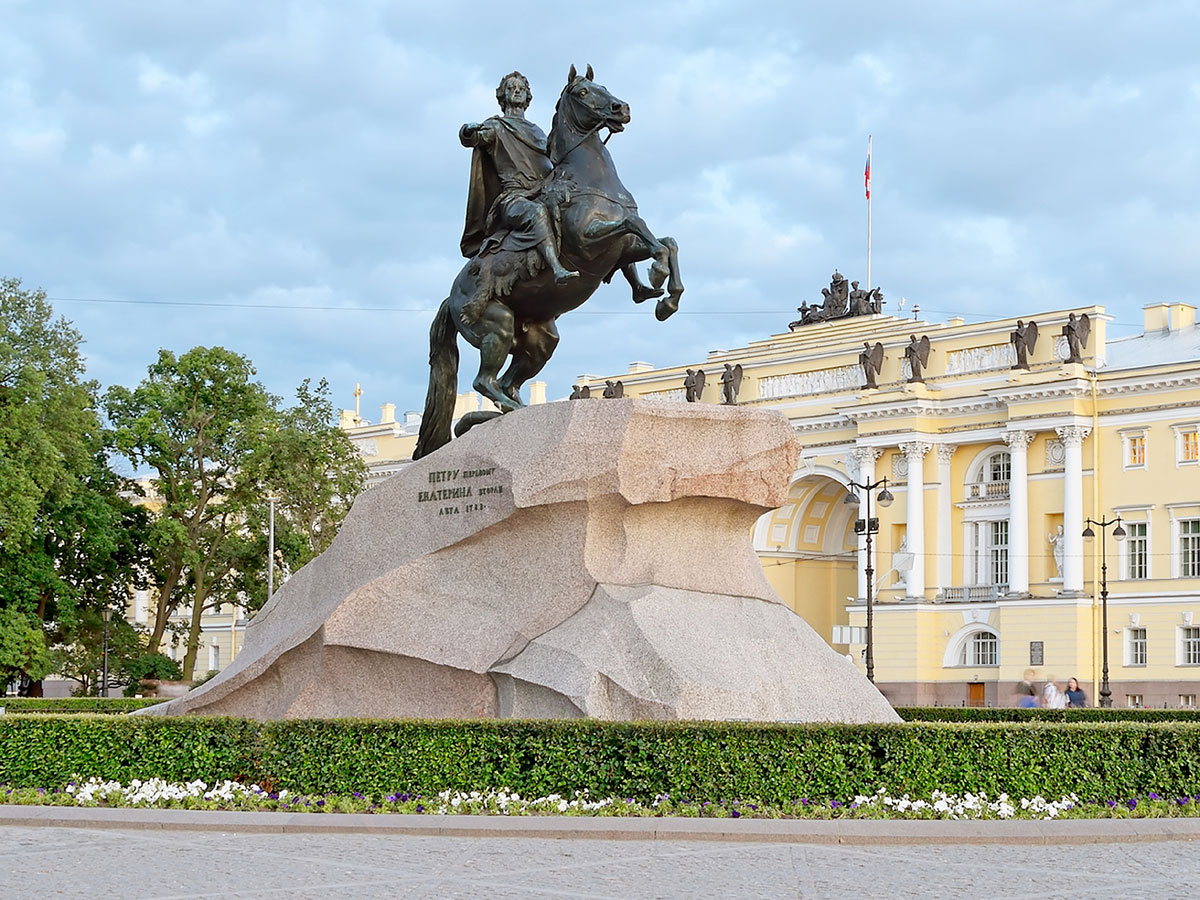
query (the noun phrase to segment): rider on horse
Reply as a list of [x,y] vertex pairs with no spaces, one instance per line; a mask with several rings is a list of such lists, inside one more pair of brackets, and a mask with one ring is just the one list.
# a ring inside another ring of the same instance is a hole
[[458,136],[462,144],[473,149],[465,229],[460,246],[464,258],[483,256],[500,250],[519,251],[534,249],[552,273],[556,283],[564,284],[580,274],[565,268],[559,261],[556,239],[547,209],[538,194],[554,168],[547,153],[545,133],[523,115],[532,98],[527,78],[515,71],[502,78],[495,94],[504,114],[491,117],[481,124],[464,124]]

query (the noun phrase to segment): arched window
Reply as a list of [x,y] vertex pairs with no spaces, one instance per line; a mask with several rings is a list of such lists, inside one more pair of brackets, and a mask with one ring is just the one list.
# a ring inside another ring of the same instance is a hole
[[963,642],[958,665],[967,666],[998,666],[998,638],[993,632],[980,630],[973,633]]
[[1007,482],[1011,480],[1011,457],[1009,451],[1001,451],[989,456],[983,472],[985,481],[992,482]]
[[999,636],[992,627],[983,623],[972,623],[959,631],[948,643],[943,660],[944,667],[995,667],[999,665]]

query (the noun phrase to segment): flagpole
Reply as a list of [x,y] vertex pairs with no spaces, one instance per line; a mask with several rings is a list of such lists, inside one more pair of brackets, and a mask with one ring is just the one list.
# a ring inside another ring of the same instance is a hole
[[872,232],[871,204],[870,183],[870,172],[872,141],[871,134],[868,138],[867,170],[866,187],[867,211],[867,277],[866,284],[868,292],[873,289],[873,283],[871,279],[871,254]]

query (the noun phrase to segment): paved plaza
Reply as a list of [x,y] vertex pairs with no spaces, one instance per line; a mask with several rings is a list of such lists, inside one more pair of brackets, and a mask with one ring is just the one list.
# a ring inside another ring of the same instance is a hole
[[[0,829],[0,896],[6,900],[42,900],[46,898],[181,900],[185,898],[546,898],[673,898],[678,897],[905,898],[909,897],[1026,900],[1050,898],[1175,898],[1200,896],[1200,854],[1187,833],[1141,831],[1136,822],[1096,823],[1096,843],[1084,843],[1086,830],[1065,828],[1061,844],[1038,823],[887,823],[879,838],[894,842],[871,845],[865,832],[845,832],[850,843],[831,843],[829,831],[793,835],[793,840],[705,840],[694,830],[690,840],[502,837],[482,830],[476,838],[336,829],[338,816],[308,816],[331,829],[323,833],[199,830],[180,828],[73,827],[9,824]],[[1012,825],[1011,842],[947,843],[926,827],[912,828],[906,844],[897,825]]]

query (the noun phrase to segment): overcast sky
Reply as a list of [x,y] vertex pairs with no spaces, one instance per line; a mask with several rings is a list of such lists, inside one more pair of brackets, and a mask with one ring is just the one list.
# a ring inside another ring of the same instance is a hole
[[[1200,299],[1200,5],[1190,2],[720,2],[365,2],[0,0],[0,272],[45,290],[84,334],[90,375],[105,384],[136,385],[159,350],[220,344],[250,357],[270,391],[287,397],[304,377],[329,379],[338,406],[351,406],[357,382],[368,419],[386,402],[419,410],[425,393],[428,323],[457,273],[470,154],[456,140],[459,125],[495,114],[494,86],[512,68],[528,75],[535,98],[528,115],[546,130],[570,64],[595,66],[596,79],[632,106],[632,123],[607,145],[651,229],[678,239],[686,289],[680,314],[661,324],[617,282],[559,321],[562,343],[543,374],[551,397],[565,396],[578,373],[620,373],[634,359],[673,366],[786,329],[801,301],[816,302],[835,267],[852,280],[866,279],[866,208],[862,179],[868,134],[874,135],[872,276],[893,314],[902,295],[931,322],[962,314],[970,321],[1089,303],[1106,305],[1119,335],[1139,330],[1143,303]],[[459,380],[467,389],[477,360],[469,350]]]

